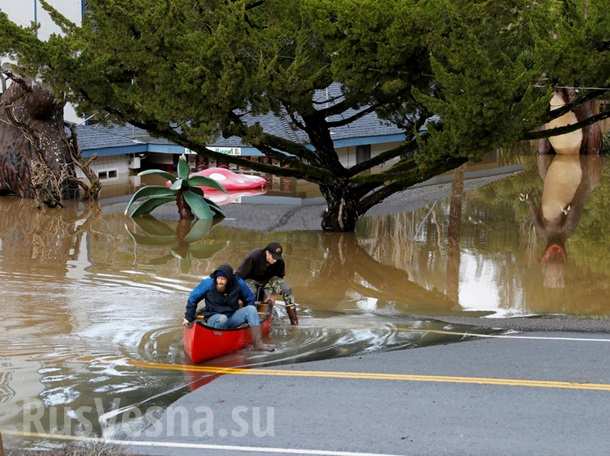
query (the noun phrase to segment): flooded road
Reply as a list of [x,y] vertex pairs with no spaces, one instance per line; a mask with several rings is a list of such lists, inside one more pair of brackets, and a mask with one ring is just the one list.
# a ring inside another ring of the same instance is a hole
[[[31,202],[5,197],[0,200],[0,309],[0,427],[19,427],[28,404],[41,404],[49,427],[55,410],[73,410],[86,404],[95,408],[100,422],[95,424],[96,431],[112,437],[129,431],[113,424],[115,417],[145,405],[166,406],[190,390],[215,380],[216,375],[147,370],[141,362],[184,364],[181,321],[188,292],[219,263],[237,264],[251,250],[275,239],[284,245],[288,279],[300,308],[301,326],[295,329],[282,317],[271,334],[278,351],[268,354],[244,351],[210,363],[225,366],[262,366],[399,349],[461,340],[460,331],[473,330],[416,318],[418,314],[433,315],[457,314],[515,316],[563,313],[607,318],[610,310],[606,229],[610,197],[610,168],[600,158],[577,158],[577,162],[543,162],[533,156],[516,160],[524,171],[473,190],[468,184],[469,169],[458,171],[449,183],[446,197],[422,205],[415,210],[368,217],[361,221],[355,234],[331,234],[314,231],[278,231],[273,233],[232,227],[230,221],[211,226],[193,226],[186,239],[176,239],[176,222],[150,219],[136,222],[109,207],[96,208],[81,204],[58,210],[36,210]],[[577,169],[576,178],[567,186],[562,169]],[[242,203],[244,214],[257,208]],[[133,416],[134,426],[143,425],[141,417]]]
[[[19,427],[36,408],[43,410],[44,431],[56,423],[58,413],[89,406],[99,415],[96,432],[112,435],[128,431],[113,425],[115,417],[144,406],[165,406],[192,389],[213,380],[216,376],[148,370],[137,365],[137,361],[188,364],[183,352],[181,321],[188,293],[211,268],[223,261],[236,262],[254,246],[264,241],[264,235],[215,226],[209,234],[186,245],[179,245],[173,235],[167,239],[166,230],[176,226],[171,222],[136,223],[122,215],[80,205],[55,211],[34,209],[32,202],[3,197],[0,203],[0,270],[2,319],[0,323],[0,426]],[[396,315],[377,315],[354,312],[351,301],[329,292],[323,299],[322,286],[312,300],[303,299],[302,326],[297,329],[290,327],[284,318],[272,331],[277,351],[268,355],[246,351],[215,361],[215,365],[241,366],[268,365],[352,355],[459,340],[461,336],[429,333],[428,330],[451,330],[456,328],[437,323],[416,321]],[[336,243],[332,235],[326,242],[320,233],[303,233],[288,257],[294,271],[291,278],[302,294],[307,284],[317,281],[313,268],[323,259],[306,256],[314,246],[321,254],[325,242]]]
[[[569,156],[521,157],[522,172],[472,191],[435,202],[413,213],[399,213],[366,220],[359,228],[359,243],[374,260],[406,273],[412,282],[427,290],[437,290],[450,299],[453,306],[437,309],[441,312],[479,312],[484,315],[515,316],[558,314],[606,318],[610,313],[610,286],[607,231],[610,217],[610,168],[607,161],[597,156]],[[415,312],[434,313],[435,308],[409,307]],[[452,208],[456,209],[459,201],[459,217],[452,217]]]

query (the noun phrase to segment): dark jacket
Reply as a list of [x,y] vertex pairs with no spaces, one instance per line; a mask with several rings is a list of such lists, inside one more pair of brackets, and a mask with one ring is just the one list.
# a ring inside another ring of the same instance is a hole
[[[198,286],[192,291],[188,299],[185,315],[186,319],[191,322],[196,319],[197,304],[203,299],[205,302],[204,315],[206,318],[214,314],[220,313],[229,316],[240,308],[238,301],[240,299],[247,305],[255,305],[255,298],[253,293],[243,280],[233,274],[233,269],[228,265],[222,265],[208,277],[202,280]],[[227,276],[228,282],[224,293],[218,292],[216,286],[216,277],[219,275]]]
[[264,249],[258,249],[253,251],[247,256],[239,267],[236,272],[237,275],[245,280],[248,279],[252,279],[263,284],[269,281],[271,278],[276,276],[282,278],[285,276],[285,265],[283,260],[279,259],[272,265],[268,264],[266,258],[266,253]]

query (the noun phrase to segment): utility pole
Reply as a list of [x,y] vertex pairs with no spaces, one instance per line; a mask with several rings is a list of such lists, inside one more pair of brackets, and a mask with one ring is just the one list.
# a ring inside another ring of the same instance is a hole
[[[37,27],[38,25],[38,7],[37,2],[38,4],[38,0],[33,0],[33,6],[34,22]],[[36,36],[38,36],[38,28],[36,28]]]
[[0,59],[0,95],[1,95],[5,92],[7,88],[6,86],[6,82],[3,74],[1,70],[2,70],[2,62]]
[[2,439],[2,435],[0,431],[0,456],[5,456],[3,445]]

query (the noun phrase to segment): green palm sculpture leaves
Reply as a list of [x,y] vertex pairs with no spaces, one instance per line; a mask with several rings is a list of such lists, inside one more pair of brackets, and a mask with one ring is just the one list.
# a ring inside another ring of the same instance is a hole
[[[186,204],[194,216],[200,220],[212,221],[216,217],[225,217],[221,209],[212,201],[204,197],[204,193],[201,187],[205,186],[217,189],[224,192],[224,187],[213,179],[201,176],[191,176],[186,158],[183,154],[178,161],[178,172],[177,176],[162,170],[153,169],[144,171],[138,174],[140,176],[157,175],[169,181],[169,186],[151,185],[143,187],[136,191],[129,201],[125,210],[125,214],[134,217],[149,215],[153,211],[164,204],[175,202],[180,206],[180,202]],[[182,219],[184,213],[180,211]]]
[[224,188],[215,180],[208,177],[202,176],[196,176],[188,178],[188,184],[194,187],[205,186],[219,190],[224,192]]
[[191,210],[196,217],[201,220],[210,220],[214,218],[214,212],[210,208],[208,204],[205,200],[195,193],[187,190],[184,194],[184,197]]

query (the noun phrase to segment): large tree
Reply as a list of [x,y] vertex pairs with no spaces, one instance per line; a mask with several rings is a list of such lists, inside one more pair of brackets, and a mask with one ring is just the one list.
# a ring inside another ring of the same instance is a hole
[[[573,61],[568,62],[573,72],[565,71],[566,54],[583,52],[588,61],[608,58],[607,11],[604,0],[590,0],[583,4],[550,0],[463,1],[459,0],[90,0],[83,26],[72,24],[43,1],[44,6],[64,32],[41,43],[30,29],[20,28],[0,14],[0,50],[18,57],[22,70],[42,78],[85,113],[100,113],[107,121],[128,122],[206,156],[277,175],[301,178],[318,184],[328,206],[321,225],[326,230],[351,231],[360,216],[387,197],[429,177],[454,168],[505,143],[525,138],[543,137],[572,130],[579,125],[531,133],[558,112],[548,113],[549,82],[562,82],[568,73],[571,84],[582,72]],[[401,145],[348,168],[342,165],[332,139],[332,129],[351,124],[372,111],[404,128],[407,138]],[[222,155],[205,147],[218,136],[237,136],[274,160],[277,165],[250,162],[244,158]],[[256,118],[269,112],[285,119],[309,139],[292,141],[263,130]],[[586,83],[606,84],[608,75],[589,64]],[[332,84],[339,84],[340,94],[326,98],[320,95]],[[590,123],[610,114],[602,113],[582,121]],[[370,173],[379,165],[385,165],[381,172]],[[589,93],[574,102],[592,99]],[[570,36],[572,28],[580,33],[575,38]]]

